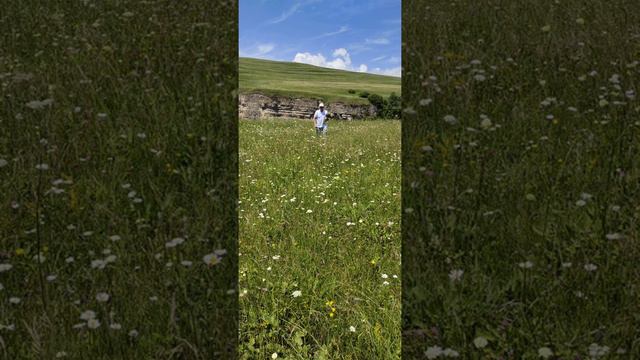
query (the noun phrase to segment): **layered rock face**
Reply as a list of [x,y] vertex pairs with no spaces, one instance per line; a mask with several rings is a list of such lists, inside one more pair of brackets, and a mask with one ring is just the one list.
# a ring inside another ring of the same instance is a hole
[[[283,96],[269,96],[256,93],[251,94],[241,94],[239,97],[239,118],[256,119],[274,117],[283,117],[309,119],[314,113],[317,108],[319,101],[312,99],[281,97]],[[325,102],[325,108],[329,113],[331,118],[336,118],[348,120],[375,117],[376,115],[376,110],[375,106],[368,104],[365,105],[349,104],[338,102],[331,103]]]

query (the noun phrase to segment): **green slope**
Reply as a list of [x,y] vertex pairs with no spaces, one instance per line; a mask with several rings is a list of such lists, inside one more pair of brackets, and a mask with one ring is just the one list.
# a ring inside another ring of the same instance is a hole
[[[350,103],[368,103],[357,95],[361,91],[366,91],[387,97],[392,92],[401,95],[401,78],[386,76],[338,70],[297,63],[272,61],[249,58],[239,58],[239,87],[241,93],[258,92],[266,94],[271,94],[300,97],[319,98],[325,101],[342,101]],[[356,90],[355,94],[348,93],[349,89]]]

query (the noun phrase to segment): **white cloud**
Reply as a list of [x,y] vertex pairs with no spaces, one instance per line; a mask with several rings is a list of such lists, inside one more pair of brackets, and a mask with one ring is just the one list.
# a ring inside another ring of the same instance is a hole
[[338,48],[333,51],[332,55],[333,59],[329,61],[320,53],[314,55],[308,52],[302,53],[297,53],[294,58],[292,62],[304,63],[324,67],[337,69],[344,70],[351,70],[351,60],[349,52],[344,48]]
[[268,44],[262,44],[258,45],[258,55],[263,55],[268,53],[272,51],[275,47],[275,45],[270,43]]
[[397,77],[401,77],[402,69],[401,67],[397,67],[384,69],[377,67],[378,68],[374,68],[371,72],[377,74],[391,76]]
[[293,6],[279,16],[275,18],[270,20],[268,23],[272,24],[276,24],[284,21],[294,14],[295,14],[302,4],[300,3],[295,3]]
[[382,37],[378,38],[369,39],[371,38],[364,39],[366,44],[383,45],[389,44],[389,39]]
[[333,53],[333,57],[349,57],[348,51],[344,48],[337,48],[339,49],[335,49]]
[[400,57],[393,56],[388,59],[389,64],[390,63],[392,63],[396,64],[400,63],[401,59]]
[[350,30],[348,26],[341,26],[338,31],[324,33],[315,37],[310,38],[309,40],[315,40],[327,37],[329,37],[341,34]]
[[270,52],[271,53],[276,49],[276,45],[272,43],[260,43],[249,47],[251,48],[240,49],[239,54],[240,57],[264,58],[271,58]]
[[365,64],[361,64],[357,67],[353,67],[349,51],[344,48],[337,48],[332,53],[332,57],[329,61],[322,53],[314,54],[308,52],[298,53],[294,57],[293,62],[302,63],[323,67],[343,70],[372,73],[390,76],[401,77],[401,67],[387,68],[384,69],[377,67],[372,70]]
[[297,13],[300,8],[304,6],[319,2],[320,0],[305,0],[303,1],[297,1],[288,9],[279,16],[268,21],[269,24],[277,24],[282,22],[286,20],[293,15]]
[[292,62],[303,63],[317,66],[326,67],[326,58],[321,54],[314,55],[308,52],[304,52],[306,53],[297,53],[294,58]]

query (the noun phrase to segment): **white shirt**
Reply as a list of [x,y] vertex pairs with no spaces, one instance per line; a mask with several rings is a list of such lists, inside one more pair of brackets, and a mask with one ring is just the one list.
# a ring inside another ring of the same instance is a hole
[[314,118],[316,122],[316,127],[323,127],[324,123],[325,120],[328,113],[326,109],[322,111],[318,109],[314,114]]

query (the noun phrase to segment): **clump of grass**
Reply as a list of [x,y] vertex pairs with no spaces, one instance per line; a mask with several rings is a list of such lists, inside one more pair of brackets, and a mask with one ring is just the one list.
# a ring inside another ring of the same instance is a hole
[[241,298],[240,351],[244,359],[269,358],[274,354],[290,358],[357,359],[399,359],[400,347],[400,201],[400,125],[399,121],[330,122],[328,137],[316,137],[310,121],[284,120],[240,121],[240,294]]

